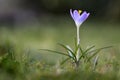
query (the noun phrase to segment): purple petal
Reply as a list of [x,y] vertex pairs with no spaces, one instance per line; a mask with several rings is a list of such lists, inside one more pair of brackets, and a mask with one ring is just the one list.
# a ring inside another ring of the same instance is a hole
[[79,20],[80,16],[79,12],[76,10],[74,10],[73,13],[74,20],[77,21]]
[[73,19],[74,19],[73,12],[72,14],[72,9],[70,9],[70,14]]
[[87,13],[87,18],[90,14],[91,13]]
[[79,22],[82,23],[87,19],[90,13],[86,13],[86,11],[84,11],[81,15],[79,19]]

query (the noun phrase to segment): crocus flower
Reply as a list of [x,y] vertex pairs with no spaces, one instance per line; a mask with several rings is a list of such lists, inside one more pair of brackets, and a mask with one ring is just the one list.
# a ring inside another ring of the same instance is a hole
[[81,10],[74,10],[73,13],[71,8],[70,11],[71,16],[75,22],[76,26],[79,27],[80,27],[80,26],[88,17],[90,13],[88,13],[85,11],[83,11],[83,14]]
[[[85,12],[87,11],[82,12],[81,10],[76,11],[78,10],[74,10],[73,13],[71,8],[70,11],[71,16],[73,19],[77,27],[77,44],[79,47],[80,43],[79,30],[80,25],[87,19],[90,14],[90,13]],[[80,57],[80,52],[78,48],[76,56],[77,60],[78,62]]]

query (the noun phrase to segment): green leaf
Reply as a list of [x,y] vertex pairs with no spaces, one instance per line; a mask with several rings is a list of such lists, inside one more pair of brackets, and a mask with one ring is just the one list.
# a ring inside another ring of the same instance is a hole
[[90,48],[86,49],[87,50],[83,53],[86,53],[90,50],[94,48],[96,46],[91,46]]
[[70,56],[69,55],[62,52],[60,52],[52,50],[44,49],[39,49],[42,50],[50,52],[57,53],[65,56],[72,57]]
[[[67,50],[67,52],[69,55],[70,56],[74,58],[74,56],[71,52]],[[73,51],[69,45],[66,45],[66,47],[72,51],[73,53]]]
[[81,47],[80,48],[81,54],[83,54],[79,57],[79,61],[80,59],[85,57],[85,54]]
[[89,57],[87,61],[89,61],[98,53],[102,50],[104,49],[111,48],[113,46],[109,46],[105,47],[93,50],[88,53],[96,52],[90,57]]
[[93,52],[93,55],[88,58],[87,62],[89,62],[94,56],[98,54],[101,50],[97,50],[94,54]]
[[97,55],[94,60],[93,65],[93,69],[94,71],[96,67],[98,63],[98,61],[99,55]]
[[76,58],[75,54],[74,53],[74,52],[64,45],[59,43],[59,45],[66,49],[68,51],[70,51],[73,56],[74,61]]
[[79,47],[82,54],[83,56],[84,52],[81,47]]
[[96,46],[91,46],[91,47],[84,51],[81,49],[81,54],[82,52],[81,58],[80,56],[79,61],[83,56],[83,58],[86,57],[87,59],[87,52]]
[[98,50],[103,50],[104,49],[111,48],[113,46],[109,46],[101,48],[100,48],[93,50],[87,53],[91,53],[94,52]]
[[70,59],[72,58],[67,58],[61,62],[60,65],[62,65]]

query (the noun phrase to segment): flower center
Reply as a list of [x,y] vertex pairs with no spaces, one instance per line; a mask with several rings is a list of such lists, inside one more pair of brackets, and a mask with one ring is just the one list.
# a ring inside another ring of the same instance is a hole
[[78,13],[81,14],[82,12],[82,10],[78,10]]

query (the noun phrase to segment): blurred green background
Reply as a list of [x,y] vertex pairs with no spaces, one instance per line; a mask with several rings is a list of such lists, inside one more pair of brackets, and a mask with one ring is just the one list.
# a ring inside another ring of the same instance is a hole
[[[120,1],[118,0],[112,1],[114,0],[97,0],[99,1],[93,0],[92,1],[88,0],[53,0],[0,0],[0,80],[25,80],[59,80],[96,80],[119,80],[120,74],[120,63],[119,59],[120,55],[120,19]],[[87,70],[86,69],[81,71],[75,72],[71,69],[69,65],[67,65],[68,63],[66,65],[62,66],[63,70],[62,72],[61,70],[61,66],[58,65],[59,62],[65,58],[65,57],[62,56],[58,54],[54,54],[49,52],[40,51],[39,49],[48,49],[62,51],[64,52],[64,49],[57,45],[57,43],[62,43],[68,45],[70,45],[73,49],[74,47],[74,39],[76,36],[76,28],[74,22],[71,17],[69,13],[70,8],[71,9],[81,9],[79,10],[90,12],[90,16],[89,17],[82,25],[80,29],[80,37],[81,41],[80,43],[83,49],[84,49],[89,46],[95,45],[97,49],[98,48],[99,48],[107,46],[113,46],[113,47],[100,52],[100,56],[98,65],[96,71],[94,72]]]

